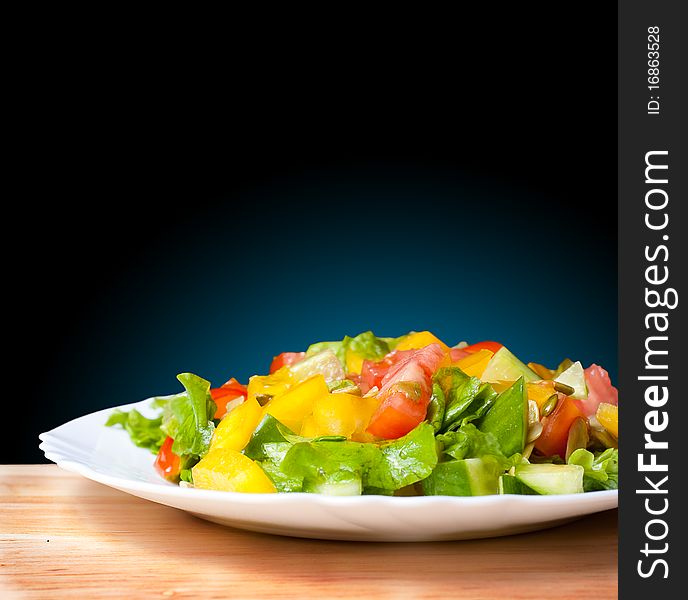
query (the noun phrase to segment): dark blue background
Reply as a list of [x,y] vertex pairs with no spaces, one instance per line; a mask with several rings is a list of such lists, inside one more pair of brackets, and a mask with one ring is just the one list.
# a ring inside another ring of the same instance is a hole
[[[244,381],[253,373],[267,371],[272,356],[284,350],[302,350],[316,340],[336,339],[370,329],[385,337],[428,328],[449,344],[494,339],[508,345],[520,358],[554,366],[565,357],[603,364],[616,379],[616,282],[615,79],[598,80],[595,105],[589,104],[587,90],[570,84],[590,76],[573,43],[586,14],[563,29],[539,33],[538,100],[533,102],[523,61],[529,52],[508,19],[493,25],[493,37],[504,41],[491,54],[484,49],[468,87],[457,74],[455,34],[433,35],[432,45],[400,50],[382,65],[369,63],[375,48],[333,50],[322,63],[266,64],[253,74],[236,73],[227,91],[173,102],[162,81],[124,77],[119,86],[96,76],[88,86],[107,90],[100,105],[67,109],[72,118],[47,120],[45,155],[32,197],[47,200],[39,210],[34,202],[25,204],[26,237],[37,252],[23,255],[14,273],[14,368],[26,392],[19,410],[25,433],[9,450],[8,462],[39,462],[36,434],[87,412],[177,390],[176,373],[192,370],[218,384],[232,376]],[[614,73],[615,53],[600,53],[599,72]],[[69,151],[49,140],[77,140]],[[613,30],[615,17],[612,6],[605,17]],[[170,75],[181,78],[171,57]]]
[[595,242],[600,233],[571,205],[563,210],[541,192],[461,173],[450,175],[438,170],[396,171],[381,169],[366,177],[342,170],[308,177],[286,179],[238,193],[235,202],[220,202],[189,219],[173,236],[158,232],[123,280],[113,282],[106,295],[93,302],[74,335],[73,373],[55,373],[77,395],[89,396],[98,388],[98,401],[117,404],[176,389],[175,373],[190,369],[218,384],[233,376],[245,382],[250,375],[266,371],[273,355],[285,350],[303,350],[315,340],[337,339],[371,329],[380,335],[395,336],[411,330],[430,330],[451,345],[461,341],[500,340],[523,358],[554,366],[565,357],[604,364],[615,374],[616,360],[614,258],[604,243]]

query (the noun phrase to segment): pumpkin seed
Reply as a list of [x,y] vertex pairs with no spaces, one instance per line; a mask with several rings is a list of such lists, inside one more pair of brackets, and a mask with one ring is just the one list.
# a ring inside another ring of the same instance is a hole
[[577,417],[572,424],[569,430],[566,451],[566,462],[575,450],[587,447],[589,440],[588,428],[586,420],[581,417]]
[[604,429],[600,430],[595,428],[591,428],[590,433],[591,439],[604,449],[609,448],[618,448],[618,443],[616,439]]
[[528,404],[528,421],[530,425],[534,423],[539,422],[540,418],[538,404],[534,401],[529,399]]
[[527,433],[526,442],[531,443],[535,441],[541,434],[543,430],[543,425],[539,421],[532,424],[529,428]]
[[543,417],[549,416],[556,408],[558,403],[559,398],[556,393],[551,395],[543,405],[541,413]]
[[272,399],[273,395],[267,394],[257,394],[255,397],[256,400],[261,407],[264,406]]
[[524,450],[522,454],[523,458],[528,459],[530,456],[534,448],[534,443],[531,442],[525,446]]
[[554,388],[555,390],[564,394],[568,396],[574,394],[575,390],[574,388],[564,383],[556,381],[554,383]]

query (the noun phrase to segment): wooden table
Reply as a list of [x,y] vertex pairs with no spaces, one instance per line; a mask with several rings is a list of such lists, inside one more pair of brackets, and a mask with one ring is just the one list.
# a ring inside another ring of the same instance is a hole
[[345,598],[472,598],[604,599],[617,597],[617,511],[607,511],[561,527],[530,534],[474,541],[430,543],[361,543],[306,540],[256,534],[214,525],[177,510],[130,496],[58,469],[55,465],[0,466],[0,598],[91,598],[112,597],[135,598]]

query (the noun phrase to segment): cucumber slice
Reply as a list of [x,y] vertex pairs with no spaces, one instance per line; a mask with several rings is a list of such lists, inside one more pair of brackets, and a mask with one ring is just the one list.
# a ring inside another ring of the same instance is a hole
[[489,362],[480,379],[491,383],[503,381],[515,381],[523,376],[525,383],[541,379],[537,374],[521,361],[504,346],[497,351]]
[[424,495],[468,496],[491,495],[498,493],[498,479],[503,470],[499,461],[496,457],[487,455],[481,458],[454,460],[437,464],[430,476],[422,481]]
[[504,494],[531,495],[537,495],[537,492],[523,483],[513,475],[504,474],[500,476],[499,483],[499,493],[503,495]]
[[514,454],[523,452],[525,445],[528,428],[528,400],[525,385],[521,377],[506,390],[499,394],[488,411],[476,424],[479,430],[485,433],[491,433],[495,436],[505,456],[510,456]]
[[334,496],[353,496],[362,494],[362,483],[360,479],[351,479],[343,481],[331,481],[327,482],[308,480],[304,480],[303,488],[303,492],[312,493]]
[[565,384],[573,388],[574,392],[570,397],[574,399],[578,399],[582,400],[587,399],[588,393],[584,370],[579,360],[570,366],[558,376],[554,381]]
[[584,468],[579,465],[537,464],[525,464],[515,467],[515,478],[539,494],[545,495],[564,494],[583,493],[583,480]]

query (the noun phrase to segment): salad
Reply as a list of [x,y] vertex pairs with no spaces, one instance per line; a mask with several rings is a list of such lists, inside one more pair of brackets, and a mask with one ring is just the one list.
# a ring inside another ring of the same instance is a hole
[[134,443],[155,453],[155,469],[164,479],[188,487],[249,493],[306,492],[333,495],[433,495],[466,496],[497,494],[570,494],[618,488],[618,392],[603,367],[565,360],[555,369],[521,361],[502,344],[490,341],[450,347],[428,331],[410,333],[397,338],[376,337],[371,331],[338,341],[313,343],[305,352],[284,352],[273,359],[268,374],[251,376],[246,386],[233,379],[216,388],[199,376],[185,372],[177,376],[185,391],[153,399],[160,415],[150,420],[136,410],[113,412],[105,425],[125,428]]

